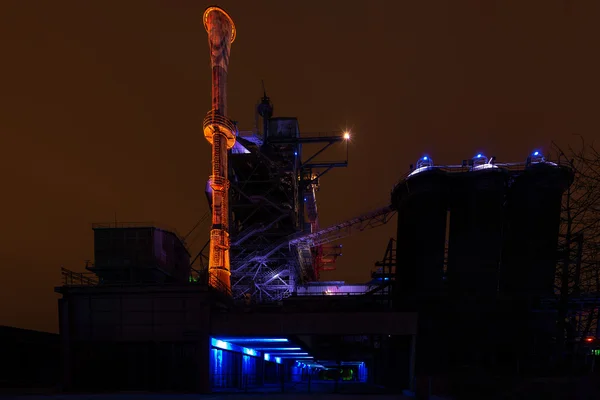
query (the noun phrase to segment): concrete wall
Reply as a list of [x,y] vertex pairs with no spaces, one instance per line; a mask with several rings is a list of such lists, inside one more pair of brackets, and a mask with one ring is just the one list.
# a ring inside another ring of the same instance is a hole
[[64,296],[59,301],[61,342],[63,365],[63,386],[65,390],[88,391],[99,391],[140,390],[210,392],[209,365],[210,339],[209,334],[209,292],[200,286],[164,286],[141,286],[60,288]]
[[206,287],[191,285],[179,286],[157,285],[153,286],[107,286],[58,288],[64,297],[59,300],[61,341],[63,358],[63,382],[66,389],[94,391],[105,390],[158,390],[210,392],[210,336],[225,336],[363,335],[368,334],[412,336],[416,334],[417,313],[385,312],[288,312],[249,313],[220,312]]
[[[190,340],[190,334],[195,335],[201,332],[208,334],[209,328],[209,292],[197,286],[166,286],[126,287],[101,287],[69,288],[64,298],[63,311],[68,319],[68,329],[71,340],[161,341],[180,340]],[[62,334],[67,324],[61,327]]]
[[281,313],[264,314],[252,313],[230,313],[214,314],[211,318],[211,333],[215,335],[242,336],[263,335],[344,335],[384,334],[395,335],[411,335],[416,334],[417,320],[417,314],[404,312],[333,312],[311,313]]

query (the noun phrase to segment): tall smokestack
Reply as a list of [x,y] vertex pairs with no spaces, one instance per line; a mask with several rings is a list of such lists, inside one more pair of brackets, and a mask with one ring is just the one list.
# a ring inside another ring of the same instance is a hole
[[236,139],[236,128],[233,122],[227,118],[227,74],[231,46],[236,36],[236,30],[232,19],[224,10],[218,7],[208,7],[204,13],[203,18],[204,26],[208,34],[212,73],[212,108],[204,119],[203,126],[204,135],[212,146],[212,174],[209,180],[212,191],[212,227],[210,236],[209,285],[229,293],[231,288],[230,277],[228,205],[228,150],[234,146]]

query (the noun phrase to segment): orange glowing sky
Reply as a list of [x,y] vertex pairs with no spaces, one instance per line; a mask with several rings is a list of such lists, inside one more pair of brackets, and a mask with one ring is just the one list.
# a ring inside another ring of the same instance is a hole
[[[277,116],[297,116],[304,133],[351,128],[350,167],[325,175],[318,197],[322,227],[387,204],[392,186],[414,161],[426,152],[438,163],[457,163],[480,151],[504,161],[522,161],[533,148],[547,148],[551,140],[567,143],[578,133],[591,140],[599,137],[600,72],[600,1],[517,0],[509,1],[307,1],[220,1],[233,18],[239,33],[232,48],[229,76],[229,114],[244,130],[254,127],[254,107],[261,94],[261,79],[265,80]],[[208,208],[204,193],[205,180],[210,173],[210,146],[202,136],[202,119],[210,107],[210,73],[207,40],[201,13],[210,3],[198,0],[62,1],[0,1],[0,134],[3,226],[0,235],[0,324],[52,331],[57,331],[56,298],[52,288],[60,283],[60,267],[83,271],[84,261],[92,257],[92,222],[120,221],[154,221],[187,232]],[[366,281],[374,262],[383,255],[388,238],[394,235],[394,224],[344,240],[344,253],[336,272],[326,273],[324,279]],[[203,245],[209,232],[206,224],[193,244],[192,251]]]

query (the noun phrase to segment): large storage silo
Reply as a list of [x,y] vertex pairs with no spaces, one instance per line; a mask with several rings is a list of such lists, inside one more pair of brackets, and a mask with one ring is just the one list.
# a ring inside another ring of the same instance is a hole
[[447,176],[444,171],[428,167],[424,169],[418,169],[394,189],[391,202],[398,212],[396,286],[394,291],[396,308],[407,310],[417,310],[419,314],[417,351],[419,355],[415,368],[418,375],[428,376],[445,371],[444,360],[439,357],[447,347],[445,340],[440,339],[440,334],[444,329],[444,310],[437,306],[443,303],[443,284],[446,230],[448,206],[447,185]]
[[501,291],[508,296],[552,296],[554,291],[557,251],[562,195],[572,181],[572,173],[568,168],[556,166],[554,163],[540,162],[531,165],[515,180],[508,194],[507,210],[508,228],[503,263],[501,273]]
[[448,208],[447,185],[447,176],[445,172],[435,169],[430,169],[410,176],[395,188],[392,197],[392,203],[398,212],[397,251],[397,294],[401,304],[408,306],[423,305],[429,297],[434,303],[442,291],[447,213]]
[[505,196],[507,181],[507,172],[491,164],[484,164],[485,169],[453,174],[449,183],[451,196],[448,253],[447,278],[448,292],[447,335],[452,344],[448,349],[448,356],[455,365],[481,365],[490,352],[490,344],[494,341],[493,313],[498,291],[498,270],[501,259]]
[[490,168],[453,175],[450,185],[452,196],[450,211],[450,222],[448,252],[447,281],[450,296],[464,307],[479,306],[494,301],[497,296],[499,266],[501,259],[505,193],[507,182],[506,170],[487,164]]

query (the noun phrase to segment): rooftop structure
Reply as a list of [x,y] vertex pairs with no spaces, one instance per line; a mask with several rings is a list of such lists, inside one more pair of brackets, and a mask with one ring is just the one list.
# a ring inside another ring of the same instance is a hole
[[97,279],[90,277],[85,278],[91,283],[97,282],[105,283],[141,283],[146,282],[183,283],[188,281],[190,273],[190,255],[183,242],[176,233],[146,224],[122,223],[114,224],[94,224],[94,262],[87,265],[86,269],[94,273]]

